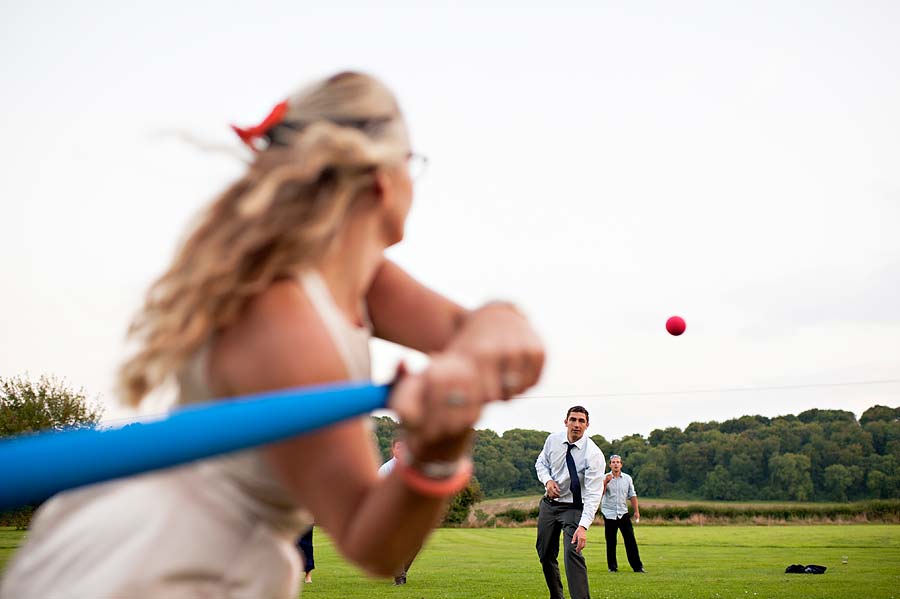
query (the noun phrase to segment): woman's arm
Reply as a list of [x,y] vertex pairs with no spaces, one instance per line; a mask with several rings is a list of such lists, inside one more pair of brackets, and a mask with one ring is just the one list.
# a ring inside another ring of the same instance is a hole
[[478,368],[483,392],[490,399],[507,399],[528,389],[538,381],[545,359],[543,345],[528,321],[513,305],[503,302],[493,302],[472,311],[467,310],[418,282],[401,268],[389,260],[385,260],[376,275],[366,299],[377,336],[428,353],[447,350],[463,353],[473,358]]
[[375,335],[380,338],[427,353],[431,353],[443,350],[449,341],[461,328],[468,314],[467,310],[422,284],[390,260],[384,260],[375,277],[366,296],[366,300]]
[[[440,520],[447,499],[429,497],[411,490],[400,468],[384,479],[377,478],[377,462],[366,419],[357,419],[263,448],[264,456],[293,495],[333,537],[338,548],[347,557],[374,574],[390,575],[412,555]],[[224,332],[214,344],[209,374],[217,393],[240,394],[348,379],[346,369],[322,322],[299,286],[281,282],[255,300],[237,325]],[[457,356],[437,356],[423,374],[405,377],[392,393],[391,404],[408,426],[407,445],[415,458],[424,462],[452,462],[468,454],[472,426],[477,420],[482,403],[472,362]],[[452,393],[465,398],[464,403],[446,401]]]

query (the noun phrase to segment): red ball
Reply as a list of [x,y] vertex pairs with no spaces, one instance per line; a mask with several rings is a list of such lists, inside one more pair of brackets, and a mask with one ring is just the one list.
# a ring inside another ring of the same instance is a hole
[[686,324],[683,318],[679,316],[671,316],[666,322],[666,329],[670,334],[674,336],[678,336],[682,334],[686,329]]

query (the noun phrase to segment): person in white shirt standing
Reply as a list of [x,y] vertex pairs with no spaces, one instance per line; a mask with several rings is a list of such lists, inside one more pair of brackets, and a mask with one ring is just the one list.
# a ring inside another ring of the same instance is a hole
[[[399,436],[395,436],[391,444],[391,459],[383,463],[380,467],[378,471],[379,476],[385,477],[391,473],[397,464],[398,460],[402,459],[403,445],[403,441]],[[394,575],[394,586],[402,585],[407,583],[407,573],[421,548],[419,548],[413,556],[408,559],[401,570]]]
[[604,476],[601,509],[604,519],[604,524],[607,554],[607,563],[610,572],[618,572],[616,552],[617,531],[621,530],[629,564],[636,573],[644,573],[643,565],[640,558],[631,520],[625,500],[630,500],[634,513],[634,521],[639,523],[640,515],[637,496],[631,476],[621,471],[622,467],[622,458],[614,453],[610,458],[610,466],[611,472]]
[[379,476],[384,477],[391,473],[396,465],[402,449],[402,441],[399,437],[395,437],[392,441],[391,450],[392,457],[381,465],[378,471]]
[[605,460],[600,448],[584,434],[589,424],[589,413],[583,406],[574,406],[568,410],[564,423],[567,429],[549,435],[535,465],[538,478],[544,485],[546,492],[540,503],[536,546],[551,599],[564,599],[558,561],[560,531],[564,536],[564,561],[570,596],[574,599],[590,599],[586,564],[582,551],[586,543],[587,531],[594,519],[601,497]]

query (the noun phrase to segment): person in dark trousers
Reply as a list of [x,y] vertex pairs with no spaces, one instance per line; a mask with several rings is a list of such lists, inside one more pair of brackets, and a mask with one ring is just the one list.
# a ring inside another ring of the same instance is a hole
[[610,458],[610,472],[604,476],[601,509],[604,519],[604,526],[606,543],[607,563],[610,572],[617,572],[618,568],[616,552],[617,531],[621,530],[629,564],[636,573],[644,573],[643,565],[640,558],[631,520],[627,507],[626,500],[630,501],[633,509],[635,522],[639,522],[640,516],[637,496],[631,476],[621,471],[623,461],[619,455],[613,454]]
[[584,435],[589,423],[588,411],[582,406],[574,406],[568,410],[564,423],[566,429],[549,435],[535,465],[538,478],[545,486],[546,492],[540,503],[536,546],[551,599],[564,599],[558,561],[560,531],[564,536],[564,561],[570,596],[574,599],[590,599],[586,562],[582,553],[587,539],[587,530],[593,521],[600,501],[605,460],[601,451],[593,441]]
[[297,541],[297,546],[303,557],[304,561],[305,583],[312,583],[311,571],[315,568],[313,541],[313,527],[310,527],[308,531]]
[[[403,442],[399,433],[392,439],[391,450],[392,458],[381,465],[378,472],[379,476],[388,476],[393,470],[401,457],[403,450]],[[407,580],[408,572],[418,553],[417,551],[394,576],[394,586],[407,584]]]

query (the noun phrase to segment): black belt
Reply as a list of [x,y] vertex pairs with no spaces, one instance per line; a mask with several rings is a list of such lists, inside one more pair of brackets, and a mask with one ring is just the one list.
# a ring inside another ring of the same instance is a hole
[[567,502],[562,502],[551,499],[545,495],[542,500],[551,506],[566,509],[574,509],[583,510],[583,503]]

